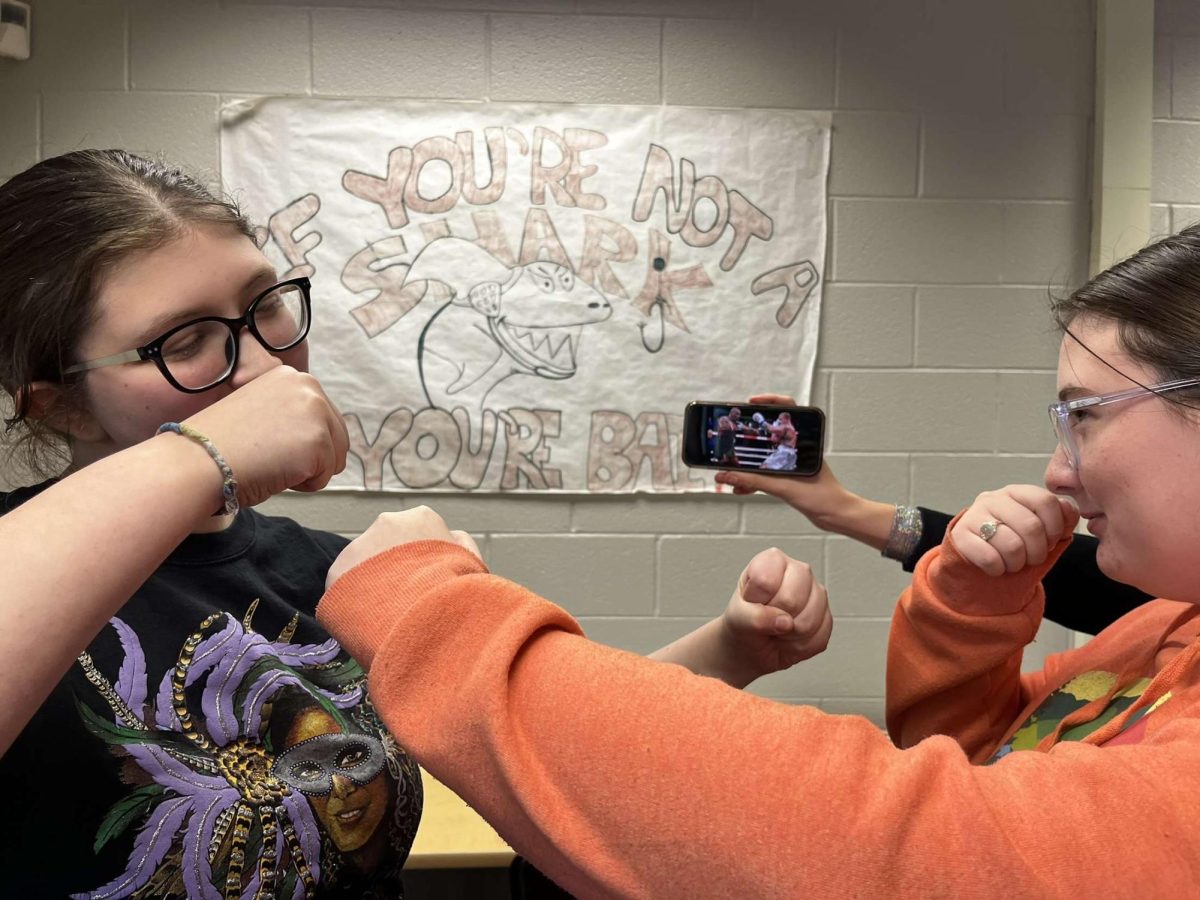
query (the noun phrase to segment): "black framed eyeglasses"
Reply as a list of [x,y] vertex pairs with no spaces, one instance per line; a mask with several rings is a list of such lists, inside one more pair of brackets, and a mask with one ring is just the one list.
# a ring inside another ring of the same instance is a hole
[[153,361],[164,376],[176,389],[189,393],[198,393],[219,385],[231,377],[236,367],[240,332],[244,326],[263,347],[272,352],[286,351],[300,344],[307,336],[311,322],[311,285],[308,278],[300,277],[273,285],[254,298],[243,316],[235,318],[203,317],[178,325],[145,345],[123,353],[75,364],[64,370],[63,375],[119,364],[148,360]]

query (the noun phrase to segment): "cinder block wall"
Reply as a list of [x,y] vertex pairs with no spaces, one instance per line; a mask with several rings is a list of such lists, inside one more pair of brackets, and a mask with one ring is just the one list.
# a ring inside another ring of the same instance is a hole
[[1156,235],[1168,234],[1200,220],[1200,53],[1200,4],[1186,0],[1157,0],[1155,7],[1154,97],[1152,151],[1151,228]]
[[[1095,18],[1091,0],[658,0],[344,0],[336,3],[35,0],[34,59],[0,63],[0,176],[70,148],[116,145],[160,154],[210,174],[219,169],[218,109],[226,95],[256,94],[834,109],[829,240],[816,401],[828,410],[830,460],[843,481],[869,495],[956,510],[984,488],[1039,479],[1052,442],[1044,408],[1053,393],[1056,342],[1045,311],[1047,292],[1079,283],[1086,265]],[[267,508],[314,526],[354,535],[380,511],[429,501],[455,526],[473,531],[494,571],[530,585],[580,616],[590,636],[644,653],[722,610],[740,569],[757,550],[774,544],[811,563],[828,585],[837,618],[832,646],[824,656],[764,681],[757,689],[771,696],[880,718],[886,633],[893,602],[907,580],[894,565],[845,539],[825,537],[776,501],[720,495],[676,497],[506,497],[328,494],[277,498]],[[1200,203],[1188,174],[1160,166],[1155,200]],[[1174,39],[1175,86],[1199,80],[1193,38]],[[1155,140],[1193,147],[1195,123],[1158,123]],[[1170,115],[1194,115],[1200,91],[1174,93]],[[1030,657],[1065,646],[1065,633],[1046,627]]]

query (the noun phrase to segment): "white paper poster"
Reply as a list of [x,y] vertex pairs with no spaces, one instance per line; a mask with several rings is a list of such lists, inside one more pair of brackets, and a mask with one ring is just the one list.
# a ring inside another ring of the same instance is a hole
[[797,111],[279,99],[230,103],[223,113],[222,160],[224,183],[264,231],[265,249],[284,277],[312,277],[311,369],[344,414],[351,434],[352,458],[334,488],[502,491],[679,491],[709,488],[712,472],[685,468],[680,460],[681,411],[689,400],[741,399],[766,390],[808,400],[815,361],[825,252],[829,114]]

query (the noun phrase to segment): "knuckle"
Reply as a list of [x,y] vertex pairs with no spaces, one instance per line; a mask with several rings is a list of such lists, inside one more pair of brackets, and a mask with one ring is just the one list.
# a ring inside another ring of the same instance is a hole
[[1031,519],[1022,519],[1013,525],[1014,530],[1020,537],[1026,543],[1037,540],[1044,532],[1044,527],[1040,520],[1035,517]]
[[771,590],[773,586],[772,582],[763,571],[753,570],[747,573],[747,586],[759,590],[766,592]]
[[428,506],[422,505],[419,509],[421,510],[420,517],[423,520],[432,525],[439,525],[444,526],[444,520],[435,510]]
[[773,567],[777,566],[782,563],[786,565],[787,557],[778,547],[770,547],[757,554],[757,560],[762,564],[767,564]]

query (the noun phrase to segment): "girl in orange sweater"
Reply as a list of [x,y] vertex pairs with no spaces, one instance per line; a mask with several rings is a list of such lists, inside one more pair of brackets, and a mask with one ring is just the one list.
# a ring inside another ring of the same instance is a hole
[[[983,494],[953,524],[943,544],[923,557],[895,613],[888,666],[888,738],[862,719],[776,704],[683,671],[588,642],[563,610],[486,571],[469,542],[426,509],[384,518],[338,558],[318,615],[365,666],[384,720],[427,769],[478,808],[522,854],[579,896],[680,897],[965,897],[1194,896],[1200,883],[1200,836],[1191,789],[1200,761],[1200,422],[1200,228],[1156,243],[1100,275],[1055,308],[1064,333],[1058,372],[1060,398],[1049,407],[1060,439],[1042,487],[1015,486]],[[1040,579],[1066,546],[1080,512],[1100,541],[1099,562],[1105,573],[1163,597],[1130,613],[1082,648],[1051,658],[1043,672],[1020,674],[1021,649],[1034,637],[1044,608]]]

